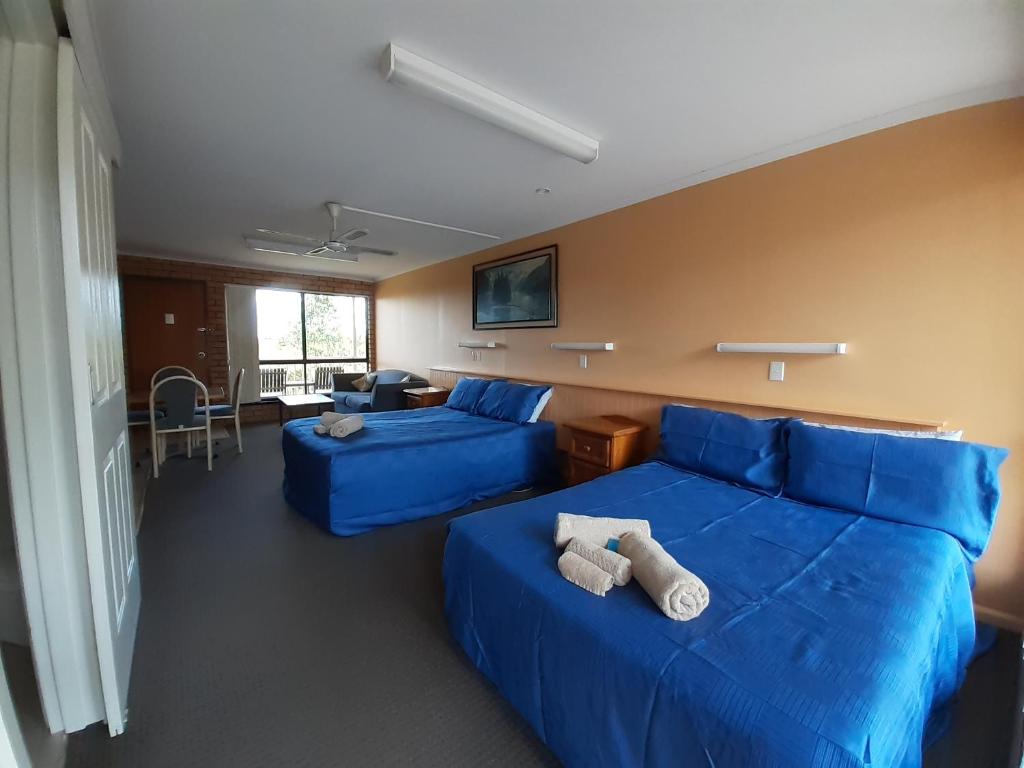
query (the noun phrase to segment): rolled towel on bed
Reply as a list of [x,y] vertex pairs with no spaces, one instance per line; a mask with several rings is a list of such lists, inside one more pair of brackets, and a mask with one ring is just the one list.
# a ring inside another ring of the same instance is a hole
[[331,427],[336,423],[350,417],[352,415],[334,412],[327,412],[321,414],[319,423],[313,427],[314,432],[319,435],[325,435],[329,434]]
[[334,438],[345,438],[354,433],[362,429],[364,425],[363,417],[359,415],[352,415],[335,422],[330,426],[329,435]]
[[329,427],[341,420],[349,417],[352,415],[330,411],[320,414],[320,424],[324,426]]
[[681,566],[659,543],[646,534],[626,533],[620,538],[618,552],[631,561],[633,576],[666,615],[674,620],[687,621],[699,616],[709,603],[709,591],[701,579]]
[[623,586],[630,581],[632,574],[630,561],[621,555],[608,549],[578,538],[572,538],[564,551],[574,553],[597,566],[612,576],[615,585]]
[[575,553],[567,550],[559,557],[557,565],[560,572],[566,580],[596,595],[603,597],[613,586],[613,579],[612,575]]
[[595,517],[565,513],[559,513],[557,518],[554,538],[557,548],[565,547],[574,537],[603,547],[609,538],[620,538],[625,532],[635,532],[650,536],[651,530],[649,522],[645,520]]

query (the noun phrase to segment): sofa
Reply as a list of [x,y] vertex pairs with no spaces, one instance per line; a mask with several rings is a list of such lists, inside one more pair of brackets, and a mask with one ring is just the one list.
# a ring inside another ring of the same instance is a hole
[[429,386],[429,381],[407,371],[392,369],[385,369],[366,374],[375,378],[372,389],[362,393],[352,385],[353,381],[364,375],[360,373],[333,373],[333,390],[330,396],[334,402],[335,411],[341,413],[357,413],[401,410],[406,408],[405,389]]

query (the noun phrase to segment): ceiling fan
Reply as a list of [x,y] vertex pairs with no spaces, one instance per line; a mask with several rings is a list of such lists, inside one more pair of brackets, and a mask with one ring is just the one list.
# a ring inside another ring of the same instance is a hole
[[244,237],[246,243],[249,248],[256,251],[292,255],[298,255],[357,262],[359,254],[370,254],[386,256],[396,255],[395,251],[356,245],[351,242],[369,234],[369,230],[362,228],[354,228],[338,234],[338,218],[343,206],[336,202],[326,202],[325,207],[331,219],[331,231],[326,241],[301,235],[260,228],[256,230],[262,237]]

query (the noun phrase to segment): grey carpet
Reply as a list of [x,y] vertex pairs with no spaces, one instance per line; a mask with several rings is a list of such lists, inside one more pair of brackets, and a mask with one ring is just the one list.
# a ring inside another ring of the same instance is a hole
[[[557,766],[550,752],[451,642],[444,622],[441,565],[447,515],[344,539],[328,535],[290,511],[281,496],[280,429],[268,424],[245,429],[246,453],[239,457],[230,442],[221,442],[213,474],[201,459],[171,459],[150,487],[139,541],[143,583],[143,603],[131,688],[128,732],[112,740],[99,725],[69,738],[67,768],[108,767],[324,768],[331,766]],[[1009,739],[1005,720],[1013,705],[1019,637],[1004,633],[996,650],[972,667],[953,732],[928,754],[929,767],[995,765]]]
[[232,442],[221,441],[213,473],[206,473],[203,459],[170,459],[149,489],[139,541],[143,600],[130,694],[128,731],[113,740],[97,725],[69,739],[67,766],[267,768],[346,766],[549,766],[558,764],[539,740],[451,642],[444,620],[441,563],[447,516],[382,529],[353,538],[332,537],[290,510],[281,496],[280,428],[271,425],[243,428],[246,452],[239,457]]

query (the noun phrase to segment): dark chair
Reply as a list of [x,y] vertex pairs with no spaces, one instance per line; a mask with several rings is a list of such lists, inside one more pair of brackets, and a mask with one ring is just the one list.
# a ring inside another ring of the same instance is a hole
[[197,379],[196,375],[189,369],[182,366],[173,365],[169,366],[165,366],[155,371],[151,378],[151,391],[158,381],[173,376],[186,376],[190,378]]
[[[154,477],[159,477],[159,467],[166,457],[166,434],[171,433],[187,433],[187,456],[191,458],[193,433],[205,429],[208,471],[212,471],[213,460],[208,390],[203,383],[192,377],[172,375],[157,381],[150,394],[149,405]],[[158,420],[155,404],[158,393],[166,414]],[[196,413],[196,402],[200,392],[205,408],[202,415]]]
[[335,411],[342,413],[357,413],[401,410],[406,408],[405,389],[429,386],[429,381],[407,371],[395,369],[385,369],[368,374],[374,377],[373,389],[361,393],[352,386],[352,381],[364,375],[360,373],[333,374],[334,388],[331,396],[335,404]]

